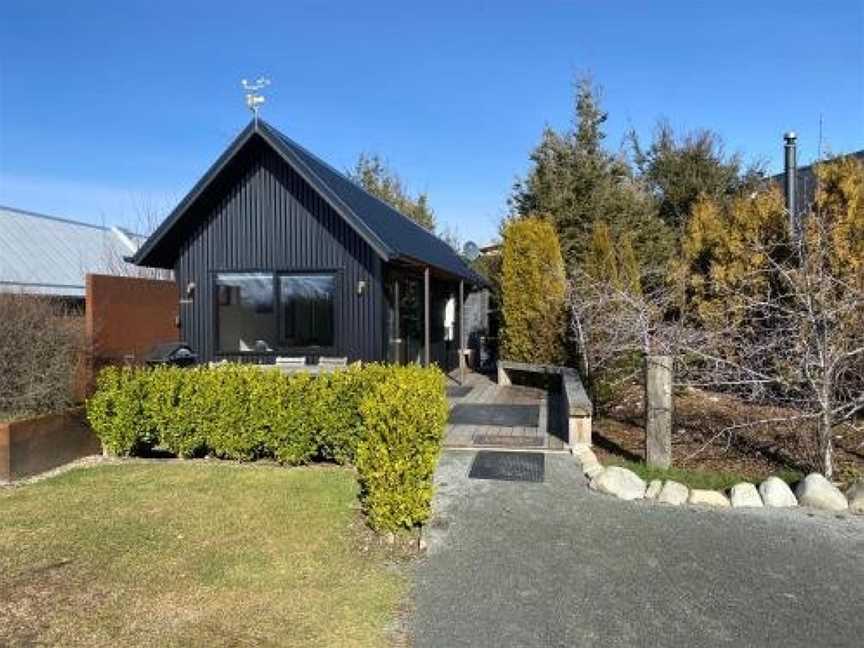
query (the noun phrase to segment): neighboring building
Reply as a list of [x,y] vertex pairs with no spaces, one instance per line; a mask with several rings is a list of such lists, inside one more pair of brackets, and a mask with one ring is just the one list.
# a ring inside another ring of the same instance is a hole
[[0,206],[0,290],[18,291],[30,294],[60,297],[83,303],[85,292],[85,277],[86,273],[103,274],[132,274],[140,269],[125,262],[123,258],[135,252],[142,238],[125,230],[115,227],[106,227]]
[[[817,185],[817,181],[814,170],[815,164],[797,167],[795,177],[795,190],[797,210],[799,214],[803,214],[807,212],[815,199]],[[856,158],[864,163],[864,149],[852,153],[836,156],[825,161],[848,157]],[[769,177],[769,180],[776,183],[783,189],[786,176],[786,171]]]
[[263,121],[257,120],[248,125],[131,260],[142,267],[173,269],[179,289],[181,336],[204,361],[228,359],[270,363],[278,356],[304,356],[314,361],[319,356],[347,356],[351,361],[434,362],[447,369],[458,366],[458,319],[446,304],[483,280],[466,266],[450,246],[362,188]]

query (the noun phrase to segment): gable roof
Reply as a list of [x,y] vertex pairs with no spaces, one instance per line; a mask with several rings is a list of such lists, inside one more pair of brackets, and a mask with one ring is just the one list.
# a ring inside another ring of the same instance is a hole
[[11,290],[34,294],[69,297],[85,297],[85,274],[90,273],[113,274],[128,274],[136,269],[125,265],[123,258],[136,250],[144,238],[117,227],[106,227],[0,206],[0,290]]
[[170,239],[169,234],[184,218],[191,207],[226,166],[253,137],[259,137],[278,153],[282,159],[319,193],[374,250],[385,261],[404,261],[426,265],[476,284],[485,283],[445,242],[384,202],[370,194],[347,177],[269,124],[260,119],[248,125],[133,257],[130,261],[139,265],[147,265],[153,262],[155,252]]

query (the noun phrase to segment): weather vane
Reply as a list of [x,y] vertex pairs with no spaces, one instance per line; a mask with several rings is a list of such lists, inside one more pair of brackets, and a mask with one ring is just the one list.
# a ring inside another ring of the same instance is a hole
[[241,84],[245,92],[245,98],[246,106],[253,112],[254,119],[257,123],[259,109],[265,102],[265,97],[259,92],[271,84],[270,78],[261,76],[253,81],[242,79]]

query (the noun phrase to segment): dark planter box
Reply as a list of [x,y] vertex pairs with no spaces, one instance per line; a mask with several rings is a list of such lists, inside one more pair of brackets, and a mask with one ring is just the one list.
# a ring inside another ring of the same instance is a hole
[[85,422],[83,407],[59,413],[0,423],[0,482],[7,482],[43,472],[82,457],[95,454],[101,454],[101,443]]

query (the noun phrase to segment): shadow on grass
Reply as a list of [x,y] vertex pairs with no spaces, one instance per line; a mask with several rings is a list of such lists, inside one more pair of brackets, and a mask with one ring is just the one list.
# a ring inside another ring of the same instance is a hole
[[599,434],[595,433],[592,438],[593,444],[603,450],[624,461],[633,462],[642,462],[642,457],[626,449],[617,443]]

